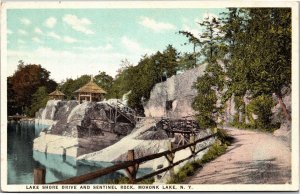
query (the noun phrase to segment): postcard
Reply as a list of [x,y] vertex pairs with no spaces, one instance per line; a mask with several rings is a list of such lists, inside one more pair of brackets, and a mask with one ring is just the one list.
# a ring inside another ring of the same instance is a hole
[[116,192],[175,191],[180,192],[213,191],[299,191],[299,16],[299,4],[294,1],[189,1],[121,1],[73,2],[69,1],[45,2],[2,2],[1,7],[1,191],[8,192]]

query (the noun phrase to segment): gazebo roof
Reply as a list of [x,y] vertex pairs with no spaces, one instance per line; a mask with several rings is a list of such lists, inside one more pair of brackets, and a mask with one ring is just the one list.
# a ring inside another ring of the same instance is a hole
[[79,89],[74,92],[75,93],[89,93],[102,94],[106,94],[107,92],[105,91],[94,82],[92,81],[89,82],[85,85]]
[[60,91],[56,89],[55,91],[49,94],[49,96],[65,96],[64,93],[63,93]]

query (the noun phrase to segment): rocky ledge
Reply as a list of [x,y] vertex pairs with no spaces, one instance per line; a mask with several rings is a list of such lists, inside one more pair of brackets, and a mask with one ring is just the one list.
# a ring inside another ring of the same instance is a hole
[[76,157],[88,153],[100,150],[115,143],[131,132],[134,126],[127,118],[126,114],[121,114],[117,115],[117,120],[114,114],[117,112],[115,107],[105,102],[86,102],[78,105],[76,101],[55,101],[53,100],[48,102],[46,108],[37,112],[36,119],[42,122],[47,121],[51,121],[52,125],[41,133],[39,137],[35,139],[33,149],[42,152],[65,155]]

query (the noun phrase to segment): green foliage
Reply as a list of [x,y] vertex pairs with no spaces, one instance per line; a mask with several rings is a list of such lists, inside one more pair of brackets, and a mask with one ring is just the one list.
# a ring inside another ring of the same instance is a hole
[[[246,111],[245,106],[246,106],[244,102],[243,97],[239,96],[234,96],[234,99],[235,107],[237,111],[235,115],[234,114],[233,123],[232,121],[231,125],[237,125],[241,123],[244,123],[245,121],[245,117]],[[242,118],[239,117],[241,116]]]
[[19,61],[18,69],[16,71],[12,76],[7,78],[8,106],[8,114],[10,115],[17,114],[15,113],[21,114],[25,113],[25,109],[27,114],[33,115],[29,108],[33,105],[33,99],[32,94],[35,94],[37,92],[38,88],[44,86],[48,93],[52,91],[57,87],[57,83],[50,79],[50,72],[45,69],[40,66],[42,65],[29,64],[25,65],[23,61]]
[[196,83],[194,84],[194,88],[197,89],[198,93],[194,100],[192,105],[193,109],[198,112],[197,117],[200,126],[206,128],[212,127],[216,127],[217,123],[216,124],[217,117],[222,113],[222,107],[216,105],[218,100],[217,96],[218,92],[223,89],[223,82],[224,78],[221,67],[216,61],[215,63],[211,63],[207,65],[206,71],[203,76],[198,78]]
[[[180,31],[181,34],[187,37],[189,42],[195,45],[201,45],[201,53],[204,59],[208,64],[205,75],[197,80],[196,87],[198,94],[193,104],[193,108],[199,112],[198,119],[200,124],[204,127],[212,127],[216,126],[216,120],[221,113],[224,103],[233,95],[242,98],[247,92],[254,98],[259,96],[270,95],[275,93],[288,120],[290,120],[290,116],[282,100],[282,92],[283,88],[290,88],[291,82],[291,9],[287,8],[229,8],[227,12],[223,13],[224,17],[220,19],[216,18],[207,18],[199,23],[202,31],[197,38],[192,33]],[[261,127],[267,125],[268,118],[256,124]],[[220,58],[225,64],[221,67],[215,65]],[[234,123],[239,124],[239,115],[235,115]],[[240,112],[245,113],[245,106],[239,105]],[[217,107],[217,95],[221,100],[221,105]],[[263,116],[268,117],[268,115]]]
[[66,79],[59,87],[60,90],[65,94],[65,98],[68,100],[74,100],[75,98],[75,96],[74,91],[75,91],[90,81],[91,77],[88,75],[83,75],[78,78],[74,80],[70,78],[71,79]]
[[[271,120],[272,114],[271,110],[275,103],[271,96],[263,95],[262,95],[255,98],[247,105],[246,109],[247,115],[250,121],[250,126],[253,128],[263,129],[268,131],[269,130],[273,131],[272,130],[274,127],[275,126],[271,124]],[[257,117],[255,120],[252,115],[253,114],[255,114]]]
[[220,140],[223,145],[227,145],[227,146],[231,145],[232,141],[233,143],[233,139],[226,131],[226,130],[219,128],[218,127],[217,132],[216,136],[217,134],[217,139]]
[[[179,34],[181,34],[187,37],[188,39],[188,43],[193,44],[193,53],[191,54],[186,53],[181,57],[180,62],[180,69],[182,69],[182,70],[196,67],[197,63],[197,60],[200,56],[200,52],[196,52],[196,48],[199,47],[201,47],[203,43],[201,42],[199,38],[195,37],[191,32],[183,31],[179,31]],[[187,43],[183,44],[186,45],[187,45]]]
[[167,184],[176,184],[181,183],[185,181],[187,177],[192,176],[195,174],[196,170],[199,170],[197,169],[202,168],[202,164],[201,160],[194,160],[194,161],[187,163],[179,169],[179,170],[175,175],[171,177],[171,179],[167,181]]
[[37,91],[32,95],[32,102],[31,106],[27,109],[25,111],[26,114],[30,116],[35,116],[35,113],[41,108],[45,107],[47,103],[48,99],[48,95],[47,88],[44,86],[40,87],[39,87]]
[[[239,120],[239,113],[240,112],[236,113],[234,121],[231,124],[232,126],[245,129],[257,129],[261,131],[273,132],[276,128],[278,128],[280,124],[278,123],[272,123],[272,113],[271,109],[276,105],[276,103],[273,99],[272,96],[264,95],[260,95],[250,101],[250,102],[245,108],[245,105],[241,97],[235,97],[236,106],[238,107],[242,107],[242,109],[238,108],[239,111],[242,111],[243,115],[243,119]],[[246,116],[247,118],[249,123],[246,123]]]
[[[291,81],[291,9],[287,8],[270,8],[260,9],[256,8],[244,9],[235,9],[230,9],[223,20],[224,24],[222,29],[226,35],[224,37],[224,42],[228,45],[230,56],[230,62],[226,65],[227,75],[230,79],[230,81],[227,93],[234,93],[240,97],[249,91],[254,98],[261,95],[271,95],[275,93],[279,101],[282,100],[282,94],[281,92],[284,87],[290,87]],[[290,120],[290,116],[286,110],[285,106],[281,105],[286,114],[286,118]]]
[[138,111],[139,114],[143,114],[143,102],[149,99],[151,91],[155,84],[164,81],[168,78],[175,74],[178,69],[178,54],[176,50],[173,46],[169,45],[163,52],[157,52],[156,54],[149,56],[143,56],[143,57],[136,66],[126,65],[122,69],[113,83],[110,97],[121,98],[123,94],[128,93],[126,92],[131,91],[128,97],[128,103],[130,107]]
[[[90,81],[91,79],[90,75],[83,75],[76,79],[66,79],[59,87],[60,90],[64,93],[67,100],[75,99],[75,95],[74,92],[81,87]],[[104,72],[99,71],[99,72],[93,79],[94,82],[108,93],[107,95],[109,96],[110,90],[112,86],[113,82],[113,78]]]
[[206,154],[204,154],[201,160],[204,163],[206,163],[213,160],[224,153],[225,153],[227,146],[225,145],[220,145],[216,143],[212,145],[212,146]]
[[113,77],[112,77],[104,72],[99,71],[99,72],[93,79],[95,83],[103,89],[109,94],[113,83]]
[[118,71],[118,73],[112,84],[110,91],[111,92],[107,95],[109,99],[110,98],[115,98],[120,99],[126,93],[131,90],[131,89],[130,85],[134,82],[132,82],[132,77],[130,77],[133,73],[132,71],[134,70],[133,65],[126,59],[122,61],[121,66],[121,67]]
[[219,41],[221,37],[219,33],[220,21],[216,18],[205,18],[202,22],[198,23],[203,30],[202,33],[199,33],[199,37],[195,37],[194,35],[189,32],[183,31],[178,32],[187,37],[190,43],[194,44],[194,51],[193,55],[195,59],[197,59],[195,56],[195,46],[201,46],[201,50],[200,52],[204,57],[204,61],[208,62],[205,72],[204,76],[198,78],[196,83],[194,84],[194,88],[198,90],[198,95],[196,96],[192,105],[194,109],[198,112],[197,119],[201,127],[207,128],[210,127],[216,127],[217,123],[216,122],[217,118],[223,111],[221,106],[217,105],[218,95],[220,95],[224,87],[224,76],[225,74],[223,69],[217,60],[224,54],[224,44]]

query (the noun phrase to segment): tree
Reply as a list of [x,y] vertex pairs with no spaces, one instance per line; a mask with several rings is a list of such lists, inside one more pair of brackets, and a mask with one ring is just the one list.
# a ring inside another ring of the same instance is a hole
[[90,81],[91,79],[90,75],[83,75],[78,78],[74,80],[70,78],[67,78],[66,81],[61,84],[59,88],[65,95],[66,99],[70,100],[74,100],[75,99],[75,95],[74,92],[81,87]]
[[109,94],[113,83],[113,76],[112,78],[109,74],[108,76],[105,72],[98,71],[100,72],[94,77],[94,82],[99,86],[102,88]]
[[[194,68],[197,64],[197,58],[199,55],[199,53],[195,51],[197,47],[201,47],[203,43],[201,42],[199,38],[195,37],[191,32],[185,31],[179,31],[179,34],[181,34],[187,37],[188,38],[188,42],[192,44],[193,46],[193,53],[189,55],[189,59],[191,59],[191,57],[194,62]],[[187,43],[184,43],[184,45],[187,45]]]
[[203,20],[203,21],[199,23],[200,26],[204,28],[204,30],[201,34],[200,37],[202,40],[203,45],[202,52],[205,57],[206,57],[206,61],[211,62],[215,61],[219,56],[220,56],[218,47],[220,47],[220,38],[221,40],[220,33],[220,23],[218,18],[212,17],[208,17]]
[[[283,95],[282,91],[286,88],[290,88],[291,80],[291,10],[288,8],[269,8],[259,9],[254,9],[231,10],[227,15],[228,19],[224,22],[226,23],[227,35],[225,41],[235,44],[230,48],[230,63],[228,63],[228,76],[231,80],[229,87],[229,92],[238,91],[242,95],[246,90],[250,91],[254,98],[261,95],[268,95],[275,94],[287,119],[291,121],[291,118],[282,99]],[[236,23],[236,18],[240,18],[238,20],[240,24],[239,29]],[[234,33],[227,29],[235,29]]]
[[[68,100],[75,99],[75,95],[74,92],[83,86],[90,81],[91,81],[91,76],[89,75],[83,75],[75,79],[70,79],[72,78],[65,79],[67,80],[60,84],[60,89],[65,95]],[[113,81],[113,78],[109,75],[108,75],[104,72],[99,71],[99,73],[95,76],[94,76],[93,80],[96,84],[107,92],[107,96],[109,96]]]
[[113,80],[110,92],[107,96],[109,98],[115,98],[120,99],[126,93],[131,90],[132,77],[129,76],[133,76],[132,75],[131,71],[134,69],[133,64],[132,64],[126,59],[125,59],[121,61],[121,67],[117,72],[117,74],[114,80]]
[[45,107],[49,98],[48,95],[47,88],[44,86],[40,87],[39,87],[36,92],[32,95],[32,103],[30,107],[26,111],[28,115],[33,116],[34,116],[37,111],[41,108]]
[[[8,96],[9,101],[8,105],[9,113],[14,114],[18,112],[19,114],[22,113],[31,106],[32,102],[32,95],[36,92],[39,87],[44,86],[47,88],[47,93],[52,91],[57,87],[57,83],[50,78],[50,72],[45,69],[40,66],[42,65],[29,64],[25,65],[23,61],[19,61],[18,69],[16,71],[12,76],[8,78],[8,94],[14,96]],[[10,103],[13,102],[14,104]]]
[[139,114],[143,115],[143,102],[149,99],[151,91],[154,85],[165,80],[173,75],[177,73],[178,67],[178,62],[179,54],[173,46],[168,45],[163,52],[157,52],[150,56],[144,55],[140,60],[136,66],[129,65],[124,67],[117,76],[112,85],[111,93],[111,97],[121,98],[123,94],[128,93],[126,92],[131,91],[128,97],[128,105],[138,111]]
[[224,70],[218,61],[223,54],[225,49],[224,46],[220,40],[221,39],[220,30],[220,23],[218,18],[206,18],[198,24],[202,27],[202,31],[203,32],[199,33],[199,38],[195,37],[189,32],[180,32],[184,35],[189,38],[189,42],[193,42],[196,44],[201,46],[200,52],[203,56],[204,61],[208,63],[207,64],[204,76],[198,78],[194,85],[194,88],[197,89],[198,93],[194,100],[192,106],[197,112],[197,118],[201,127],[209,128],[207,127],[215,127],[217,124],[216,120],[220,115],[222,111],[222,106],[217,103],[219,97],[222,93],[224,88]]

